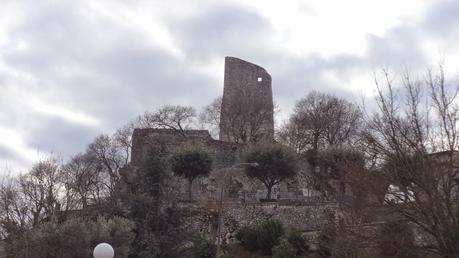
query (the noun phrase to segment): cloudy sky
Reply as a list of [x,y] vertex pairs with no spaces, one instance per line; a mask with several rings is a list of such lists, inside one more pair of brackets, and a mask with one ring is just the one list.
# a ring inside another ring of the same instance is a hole
[[59,153],[65,157],[83,150],[98,134],[111,132],[137,115],[165,104],[182,104],[200,108],[222,93],[224,56],[235,56],[259,64],[272,74],[274,98],[281,108],[281,117],[287,117],[296,100],[313,90],[328,92],[350,99],[369,97],[374,93],[374,73],[381,69],[420,71],[440,61],[445,63],[448,74],[456,75],[459,66],[459,1],[425,0],[386,0],[382,1],[356,0],[275,1],[265,0],[198,0],[194,1],[164,0],[77,0],[71,1],[23,0],[0,0],[0,174],[3,166],[15,171],[26,169],[33,161],[50,153]]

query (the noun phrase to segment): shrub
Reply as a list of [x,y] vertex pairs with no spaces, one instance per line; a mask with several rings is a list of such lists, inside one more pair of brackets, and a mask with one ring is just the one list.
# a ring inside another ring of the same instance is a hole
[[296,257],[297,249],[290,243],[286,239],[282,239],[278,245],[274,246],[272,250],[273,256],[273,258],[294,258]]
[[276,219],[268,219],[256,225],[245,226],[239,229],[236,235],[236,237],[247,250],[252,251],[261,251],[262,254],[266,255],[270,255],[273,247],[279,243],[279,239],[284,233],[283,227],[280,221]]
[[194,257],[197,258],[212,258],[216,257],[216,245],[210,240],[201,236],[202,237],[198,237],[195,241],[195,253]]
[[276,219],[270,219],[265,221],[260,224],[258,229],[257,240],[258,246],[262,254],[267,255],[271,254],[273,247],[279,243],[279,239],[284,233],[283,227],[280,221]]
[[295,231],[291,231],[287,237],[288,242],[296,249],[298,255],[304,254],[307,250],[308,248],[306,245],[306,241],[304,237],[302,235],[300,231],[294,230]]
[[318,238],[318,252],[321,258],[322,257],[330,257],[332,256],[332,252],[336,241],[337,236],[337,232],[336,225],[333,223],[327,223],[321,226]]
[[249,226],[244,226],[239,229],[236,235],[236,237],[247,250],[253,251],[257,251],[259,248],[257,240],[258,230],[256,225],[247,225]]
[[389,220],[380,227],[379,234],[379,241],[380,257],[418,257],[417,251],[414,242],[414,235],[412,230],[406,222],[394,220]]
[[[22,237],[17,239],[8,250],[10,257],[17,257],[39,258],[44,257],[67,257],[71,258],[82,257],[91,257],[92,249],[98,244],[102,242],[110,243],[116,251],[116,258],[127,257],[129,250],[129,246],[133,239],[133,235],[132,231],[134,227],[133,223],[129,220],[120,217],[106,218],[100,217],[95,221],[91,221],[84,219],[73,218],[60,223],[52,221],[46,222],[24,233]],[[22,248],[25,246],[29,248]]]

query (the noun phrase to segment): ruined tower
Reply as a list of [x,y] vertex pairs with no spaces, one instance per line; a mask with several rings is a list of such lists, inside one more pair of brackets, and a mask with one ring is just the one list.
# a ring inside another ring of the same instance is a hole
[[224,88],[221,111],[220,122],[220,133],[219,138],[223,141],[241,143],[258,141],[262,139],[273,139],[274,135],[273,108],[271,77],[269,73],[263,68],[257,65],[234,57],[225,57]]

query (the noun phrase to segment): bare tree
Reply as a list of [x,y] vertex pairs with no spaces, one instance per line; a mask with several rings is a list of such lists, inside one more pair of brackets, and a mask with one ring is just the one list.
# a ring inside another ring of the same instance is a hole
[[123,154],[121,154],[124,158],[124,163],[126,164],[130,161],[130,157],[132,145],[132,136],[134,129],[139,126],[134,122],[130,122],[118,129],[112,137],[117,147],[120,151]]
[[274,134],[273,129],[269,127],[273,122],[273,107],[266,103],[266,99],[257,92],[249,89],[241,88],[235,92],[230,103],[222,103],[220,126],[220,138],[226,138],[237,143],[256,142]]
[[0,182],[0,238],[5,239],[9,234],[13,234],[25,228],[28,224],[28,205],[22,197],[20,186],[18,182],[17,178],[10,176],[4,176]]
[[28,214],[33,226],[37,225],[45,218],[50,218],[56,215],[63,207],[59,197],[61,193],[61,186],[59,178],[60,174],[60,162],[54,158],[50,158],[45,160],[40,161],[34,165],[30,172],[19,177],[20,193],[28,208]]
[[142,116],[139,117],[136,122],[140,127],[149,128],[155,128],[170,129],[175,130],[184,136],[185,136],[185,130],[190,128],[195,121],[196,116],[196,112],[194,108],[185,106],[178,106],[166,105],[153,112],[147,112]]
[[125,165],[127,160],[124,145],[121,149],[115,138],[111,136],[107,135],[100,135],[89,145],[87,151],[87,155],[92,158],[97,170],[102,170],[102,173],[99,177],[99,182],[103,187],[98,188],[99,193],[97,194],[100,196],[104,196],[108,197],[112,195],[115,191],[120,179],[120,169]]
[[[447,85],[441,66],[437,74],[429,71],[425,81],[414,81],[408,76],[404,76],[402,80],[402,88],[398,92],[386,71],[384,75],[384,83],[377,82],[378,96],[377,94],[378,111],[367,119],[366,131],[364,135],[364,147],[369,155],[368,164],[372,164],[378,177],[391,186],[386,190],[385,207],[395,212],[418,228],[421,237],[425,238],[426,249],[445,257],[456,257],[459,252],[459,244],[457,240],[459,229],[459,208],[457,204],[459,195],[458,146],[457,137],[458,133],[457,120],[459,116],[459,110],[456,100],[458,88]],[[369,189],[369,193],[377,194]]]
[[340,99],[334,96],[313,91],[304,98],[297,102],[293,114],[281,130],[278,136],[280,140],[293,148],[299,153],[304,153],[308,151],[316,152],[321,148],[326,148],[329,146],[351,143],[356,139],[362,117],[362,113],[356,105],[343,99]]
[[86,153],[87,154],[78,154],[72,157],[65,165],[62,170],[63,176],[63,182],[67,190],[74,193],[74,199],[78,208],[86,208],[88,205],[91,199],[96,201],[100,198],[99,194],[101,168],[96,160]]
[[345,192],[345,188],[343,184],[344,175],[343,171],[339,170],[336,163],[344,157],[354,160],[360,155],[348,147],[353,146],[357,142],[362,118],[362,113],[356,105],[343,99],[338,98],[334,96],[313,91],[296,103],[294,111],[289,120],[281,129],[278,135],[279,141],[289,146],[299,153],[301,158],[308,162],[311,167],[310,173],[303,173],[303,175],[315,189],[320,191],[327,198],[335,197],[336,194]]
[[204,128],[208,129],[213,137],[216,138],[218,137],[220,128],[221,106],[222,104],[222,97],[220,96],[212,101],[209,105],[205,106],[199,115],[199,121]]

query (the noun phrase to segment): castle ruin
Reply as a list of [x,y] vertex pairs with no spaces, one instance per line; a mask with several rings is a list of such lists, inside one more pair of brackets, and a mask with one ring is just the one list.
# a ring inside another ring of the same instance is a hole
[[[308,164],[301,164],[301,171],[296,178],[284,182],[274,190],[278,201],[274,203],[263,203],[259,201],[266,196],[266,189],[261,183],[246,176],[242,168],[237,168],[233,165],[241,163],[241,155],[247,143],[262,140],[274,140],[273,105],[271,77],[265,69],[259,66],[234,57],[225,57],[224,89],[220,125],[220,139],[213,139],[207,130],[186,130],[182,133],[172,129],[157,129],[151,128],[135,129],[132,138],[132,145],[131,162],[123,173],[127,175],[136,171],[145,155],[150,145],[161,141],[171,153],[187,146],[198,146],[207,151],[213,160],[213,169],[208,177],[195,179],[192,190],[195,197],[196,207],[192,225],[210,235],[215,235],[215,213],[222,186],[225,192],[225,229],[227,241],[232,241],[237,228],[243,225],[253,223],[264,218],[276,216],[287,226],[304,230],[317,226],[304,222],[309,220],[309,216],[318,216],[327,206],[316,206],[320,201],[310,190],[306,192],[308,184],[304,177],[305,172],[309,169]],[[187,189],[187,180],[180,178],[175,179],[185,198]],[[222,178],[226,178],[223,184]]]
[[221,141],[234,142],[252,142],[264,139],[273,139],[274,135],[273,104],[271,77],[269,73],[262,67],[234,57],[225,57],[224,88],[221,111],[220,122],[220,133],[219,138]]

